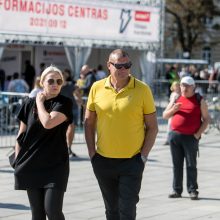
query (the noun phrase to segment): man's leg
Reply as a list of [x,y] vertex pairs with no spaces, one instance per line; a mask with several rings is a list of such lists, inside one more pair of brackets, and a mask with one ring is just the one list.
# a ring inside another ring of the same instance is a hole
[[92,163],[94,172],[99,184],[99,186],[101,190],[104,202],[106,211],[106,219],[109,220],[120,220],[119,214],[118,199],[118,184],[117,163],[117,159],[113,159],[105,158],[98,154],[96,154],[92,159]]
[[184,157],[184,152],[183,148],[181,144],[181,139],[180,134],[174,133],[176,132],[171,132],[170,146],[172,159],[173,165],[173,190],[180,195],[182,194],[183,188],[183,175]]
[[192,135],[188,135],[184,137],[185,141],[183,144],[185,153],[186,161],[187,180],[187,187],[188,193],[194,192],[198,189],[197,178],[197,159],[198,145],[199,141],[195,139],[196,138]]
[[119,189],[119,204],[120,220],[135,220],[136,218],[136,204],[138,203],[139,199],[139,194],[141,186],[142,176],[145,164],[143,162],[140,154],[137,154],[137,155],[129,159],[124,160],[120,165]]

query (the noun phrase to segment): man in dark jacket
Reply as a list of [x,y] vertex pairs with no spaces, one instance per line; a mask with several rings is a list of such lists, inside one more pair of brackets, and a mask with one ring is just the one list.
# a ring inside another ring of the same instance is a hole
[[35,69],[31,64],[29,60],[26,60],[25,63],[25,72],[23,73],[25,81],[26,81],[29,86],[30,91],[32,90],[35,76]]

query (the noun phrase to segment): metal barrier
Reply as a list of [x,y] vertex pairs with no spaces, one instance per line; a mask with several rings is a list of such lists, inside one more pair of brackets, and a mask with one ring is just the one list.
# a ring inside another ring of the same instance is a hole
[[[17,93],[5,92],[0,92],[0,147],[14,147],[19,124],[17,120],[16,115],[21,105],[25,98],[28,94]],[[162,118],[162,113],[169,101],[168,93],[168,89],[169,81],[167,80],[155,80],[152,90],[154,95],[157,111],[157,115],[159,126],[159,132],[167,132],[167,120]],[[207,103],[210,103],[213,97],[219,97],[218,89],[210,89],[210,82],[206,80],[196,81],[197,88],[203,96],[207,101]],[[74,141],[72,141],[76,144],[80,144],[85,143],[85,141],[83,125],[80,125],[80,113],[79,115],[79,125],[80,126],[76,127]],[[219,82],[213,80],[212,85],[217,85],[213,88],[219,88]],[[85,106],[86,98],[83,99]],[[209,107],[211,108],[211,104]],[[212,109],[209,110],[212,111]]]
[[19,127],[19,123],[16,116],[24,99],[27,97],[27,94],[25,93],[4,92],[0,92],[0,147],[8,147],[15,146],[15,140],[18,130]]

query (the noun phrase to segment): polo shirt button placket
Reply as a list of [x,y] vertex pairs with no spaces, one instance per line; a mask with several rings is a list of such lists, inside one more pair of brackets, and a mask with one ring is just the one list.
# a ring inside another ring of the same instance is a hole
[[114,112],[117,108],[117,93],[114,98],[113,106],[113,110]]

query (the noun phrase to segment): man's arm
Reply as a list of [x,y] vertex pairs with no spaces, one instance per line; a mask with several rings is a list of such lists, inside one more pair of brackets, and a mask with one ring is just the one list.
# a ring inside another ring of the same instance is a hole
[[90,158],[91,158],[95,155],[96,151],[95,141],[96,125],[96,113],[95,111],[91,111],[87,109],[86,110],[85,115],[85,119],[84,123],[85,127],[85,137],[87,145],[88,151]]
[[149,156],[148,155],[154,144],[158,131],[158,126],[157,121],[156,112],[151,114],[145,115],[144,116],[144,120],[146,129],[145,133],[145,137],[143,145],[141,151],[141,155],[145,156]]
[[207,127],[210,121],[210,118],[207,105],[204,99],[202,99],[200,105],[201,110],[202,122],[200,127],[196,133],[194,135],[196,139],[199,139]]
[[168,119],[174,115],[179,109],[181,105],[181,103],[175,103],[175,101],[171,100],[167,107],[166,108],[163,112],[163,117],[164,119]]

